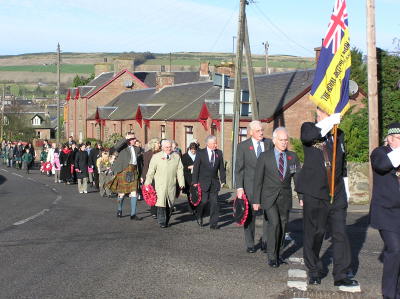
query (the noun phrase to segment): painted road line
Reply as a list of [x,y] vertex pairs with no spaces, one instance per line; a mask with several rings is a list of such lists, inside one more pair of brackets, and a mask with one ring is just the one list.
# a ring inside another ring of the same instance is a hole
[[287,284],[288,287],[290,288],[294,288],[304,291],[308,290],[307,289],[307,282],[305,281],[288,281]]
[[38,213],[27,218],[20,221],[14,223],[13,225],[16,226],[23,224],[36,218],[45,214],[45,213],[50,211],[49,209],[45,209],[43,210]]
[[304,265],[304,260],[303,258],[291,257],[288,259],[290,263],[295,264],[299,264]]
[[305,270],[297,269],[289,269],[288,272],[288,277],[291,278],[307,278],[307,274]]
[[61,195],[57,195],[56,199],[52,202],[52,206],[53,205],[59,204],[58,203],[62,198],[62,196]]
[[339,290],[346,292],[356,293],[361,292],[361,288],[359,284],[358,286],[350,286],[352,287],[341,286],[340,285]]
[[1,169],[2,171],[7,172],[9,171],[5,169]]
[[19,177],[23,178],[23,176],[19,174],[13,172],[12,174]]

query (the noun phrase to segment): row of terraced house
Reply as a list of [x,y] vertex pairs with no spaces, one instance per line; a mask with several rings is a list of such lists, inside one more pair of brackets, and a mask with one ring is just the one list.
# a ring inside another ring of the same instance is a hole
[[[153,137],[175,139],[182,149],[186,149],[194,138],[201,142],[210,134],[217,136],[220,144],[224,137],[224,153],[229,169],[232,150],[232,90],[225,90],[225,109],[224,136],[221,136],[222,118],[222,92],[220,86],[215,86],[212,79],[215,73],[224,74],[230,76],[229,84],[232,89],[234,85],[234,69],[232,65],[210,67],[208,62],[200,64],[199,72],[165,72],[162,66],[159,72],[134,72],[134,62],[118,60],[114,64],[114,71],[108,71],[110,64],[105,63],[96,66],[96,77],[85,86],[68,89],[64,110],[65,134],[79,140],[90,138],[105,140],[114,133],[123,135],[127,132],[134,131],[138,139],[145,143]],[[298,138],[301,124],[305,121],[315,121],[315,106],[308,98],[315,71],[314,69],[305,69],[255,76],[255,85],[260,119],[265,125],[265,136],[271,136],[273,129],[279,126],[285,126],[292,137]],[[248,136],[247,127],[251,119],[251,112],[240,117],[239,139],[244,140]],[[243,78],[241,84],[244,96],[248,88],[247,78]],[[361,94],[352,99],[354,104],[361,105]]]

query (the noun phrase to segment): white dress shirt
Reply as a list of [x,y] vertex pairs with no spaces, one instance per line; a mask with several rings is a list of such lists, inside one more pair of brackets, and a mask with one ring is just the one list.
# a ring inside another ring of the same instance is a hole
[[129,148],[131,152],[131,159],[130,164],[137,165],[137,160],[135,150],[133,146],[129,146]]
[[[256,155],[257,155],[258,141],[257,141],[253,138],[251,138],[252,140],[254,150]],[[264,152],[265,150],[264,146],[264,142],[262,139],[260,142],[259,140],[261,147],[261,152]]]

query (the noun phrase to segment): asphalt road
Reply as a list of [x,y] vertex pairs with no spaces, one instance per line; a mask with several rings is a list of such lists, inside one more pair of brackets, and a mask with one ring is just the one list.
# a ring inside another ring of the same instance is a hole
[[[246,254],[242,229],[231,222],[231,206],[225,200],[230,194],[221,194],[221,230],[211,231],[208,227],[200,228],[189,213],[184,198],[179,200],[169,228],[161,229],[150,216],[146,204],[142,201],[138,203],[139,216],[144,217],[141,222],[131,221],[128,215],[129,203],[124,207],[127,217],[117,218],[115,200],[100,198],[98,193],[78,194],[76,185],[55,184],[51,178],[41,175],[36,171],[29,175],[20,171],[0,166],[0,298],[213,298],[378,298],[380,294],[380,284],[382,265],[379,259],[382,248],[382,243],[377,232],[368,228],[366,207],[350,207],[348,218],[348,229],[353,251],[353,267],[361,286],[361,293],[344,293],[333,286],[330,242],[326,239],[323,250],[325,263],[329,272],[318,287],[307,287],[307,292],[288,288],[289,272],[296,269],[305,270],[304,266],[294,258],[302,258],[302,233],[301,211],[295,210],[290,217],[289,230],[295,241],[289,243],[283,256],[290,259],[289,264],[272,270],[266,263],[266,256],[258,250],[255,254]],[[257,224],[257,241],[261,233],[261,226]]]

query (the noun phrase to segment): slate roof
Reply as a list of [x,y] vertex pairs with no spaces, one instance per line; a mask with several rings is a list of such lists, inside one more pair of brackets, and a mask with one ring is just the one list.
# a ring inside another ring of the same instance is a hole
[[[131,119],[135,118],[138,105],[144,104],[153,106],[141,106],[143,118],[157,120],[193,120],[198,118],[203,102],[207,105],[211,118],[216,119],[220,119],[219,110],[219,98],[220,88],[216,86],[210,81],[198,81],[198,82],[179,84],[164,88],[160,91],[156,92],[155,88],[128,91],[123,93],[110,102],[107,106],[117,107],[116,111],[110,115],[110,119],[114,120]],[[277,112],[296,98],[308,92],[314,77],[315,70],[300,70],[296,71],[256,76],[255,81],[256,93],[259,104],[259,111],[260,119],[265,120],[271,119]],[[247,91],[247,77],[242,80],[242,89]],[[230,86],[234,87],[234,80],[231,80]],[[232,117],[226,114],[226,120]],[[93,115],[88,119],[94,119]]]
[[105,106],[103,107],[98,107],[97,110],[99,114],[99,118],[102,119],[109,119],[110,115],[117,109],[117,107],[113,107]]

